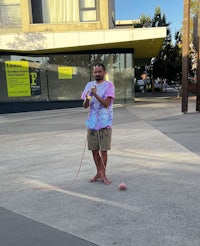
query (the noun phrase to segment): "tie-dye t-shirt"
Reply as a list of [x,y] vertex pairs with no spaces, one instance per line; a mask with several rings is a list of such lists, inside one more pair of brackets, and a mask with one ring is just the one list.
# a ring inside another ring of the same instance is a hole
[[108,97],[112,97],[111,103],[109,107],[107,108],[103,107],[103,105],[93,96],[90,101],[90,109],[86,123],[87,128],[94,130],[98,130],[106,127],[110,128],[112,127],[113,113],[113,101],[115,96],[114,95],[114,87],[113,83],[109,81],[105,81],[101,83],[96,83],[96,81],[90,81],[92,82],[88,82],[82,94],[81,98],[85,101],[88,92],[91,88],[91,87],[95,86],[97,90],[97,93],[101,98],[105,99]]

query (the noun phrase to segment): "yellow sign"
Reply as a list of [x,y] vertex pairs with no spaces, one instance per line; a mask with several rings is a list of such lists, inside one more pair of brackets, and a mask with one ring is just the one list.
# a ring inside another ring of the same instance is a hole
[[73,71],[73,67],[65,66],[66,67],[62,66],[64,67],[58,67],[58,78],[61,79],[72,79]]
[[29,71],[29,65],[28,61],[6,61],[5,63],[6,75],[7,87],[8,97],[18,97],[31,96],[30,82]]

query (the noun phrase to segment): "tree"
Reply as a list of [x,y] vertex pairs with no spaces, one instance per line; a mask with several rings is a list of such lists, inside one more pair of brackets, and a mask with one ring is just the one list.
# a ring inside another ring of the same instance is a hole
[[152,25],[152,21],[151,17],[144,14],[142,14],[139,19],[139,23],[134,24],[135,29],[136,28],[147,27],[151,27]]
[[190,42],[190,46],[189,44],[190,50],[189,56],[190,62],[190,66],[189,71],[190,69],[190,74],[191,76],[195,76],[197,68],[197,60],[198,54],[197,49],[198,51],[198,37],[197,33],[198,19],[198,0],[191,0],[190,5]]
[[179,53],[179,46],[175,44],[174,46],[173,44],[171,34],[171,32],[169,28],[170,23],[166,21],[166,16],[162,15],[160,7],[156,7],[154,17],[152,22],[152,26],[166,26],[167,28],[167,34],[165,39],[162,45],[159,55],[157,56],[155,61],[153,65],[153,77],[155,78],[159,77],[160,78],[167,79],[168,81],[175,80],[177,76],[177,73],[180,73],[179,69],[180,67],[179,63],[181,62],[180,56]]
[[167,79],[168,83],[172,81],[176,81],[181,76],[182,58],[180,42],[180,34],[178,31],[175,36],[176,40],[175,44],[173,45],[171,40],[171,36],[168,36],[163,43],[160,53],[159,53],[153,66],[153,77],[156,78],[158,77]]
[[[166,78],[168,82],[172,81],[176,81],[181,76],[182,58],[182,39],[181,32],[177,32],[175,35],[175,43],[174,45],[172,41],[171,32],[169,26],[170,26],[170,22],[168,22],[166,17],[164,13],[163,15],[159,6],[158,5],[155,9],[154,15],[152,19],[144,14],[140,16],[140,23],[133,26],[138,27],[161,27],[166,26],[167,28],[167,34],[165,39],[163,43],[159,54],[156,58],[154,63],[153,64],[149,64],[149,68],[148,73],[149,71],[149,76],[154,79],[158,77],[162,79]],[[196,1],[198,0],[194,0],[192,1]]]
[[161,12],[161,10],[159,6],[155,8],[155,11],[154,16],[152,20],[152,27],[156,27],[161,26],[159,27],[164,26],[169,26],[170,23],[167,23],[165,14],[162,15]]
[[161,10],[158,6],[155,10],[155,12],[152,24],[154,26],[166,26],[167,28],[167,34],[165,39],[162,45],[159,55],[157,56],[155,61],[153,65],[153,77],[156,78],[158,77],[167,79],[168,83],[170,83],[170,81],[176,81],[178,76],[179,78],[181,74],[181,69],[182,59],[181,50],[182,46],[181,45],[182,41],[180,32],[175,33],[175,44],[173,44],[171,34],[171,32],[169,28],[170,23],[166,21],[166,16],[161,14]]

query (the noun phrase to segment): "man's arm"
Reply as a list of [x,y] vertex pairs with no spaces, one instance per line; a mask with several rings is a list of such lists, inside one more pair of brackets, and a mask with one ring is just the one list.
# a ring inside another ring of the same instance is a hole
[[[94,95],[99,102],[103,105],[103,107],[107,108],[109,107],[111,103],[112,97],[107,97],[106,99],[102,99],[99,95],[95,93]],[[86,98],[83,103],[83,107],[86,108],[88,108],[90,103],[90,99]]]
[[[108,108],[110,105],[112,101],[112,97],[108,97],[105,99],[102,98],[96,93],[97,91],[96,87],[92,87],[90,91],[93,95],[103,106],[103,107]],[[91,99],[87,94],[85,101],[84,99],[83,106],[84,108],[88,108],[90,103],[90,99]]]
[[90,101],[86,96],[86,98],[83,102],[83,106],[84,108],[88,108],[89,106],[89,101]]
[[108,97],[105,99],[101,98],[96,92],[92,95],[95,96],[98,101],[104,106],[102,107],[108,108],[109,107],[111,103],[112,97]]

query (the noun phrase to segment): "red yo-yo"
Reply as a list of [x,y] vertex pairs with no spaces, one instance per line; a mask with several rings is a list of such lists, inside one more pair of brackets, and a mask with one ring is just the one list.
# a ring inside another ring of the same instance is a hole
[[120,183],[119,185],[119,189],[122,190],[126,190],[127,188],[126,184],[124,183]]

